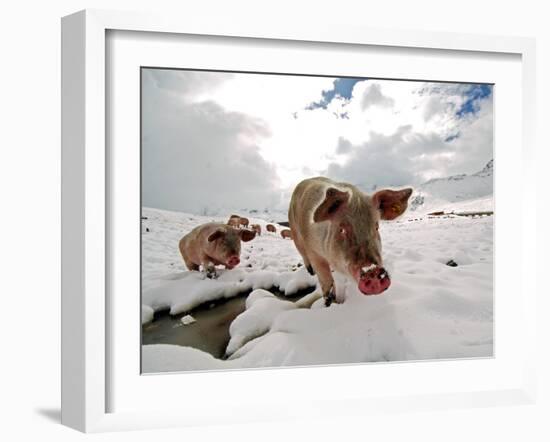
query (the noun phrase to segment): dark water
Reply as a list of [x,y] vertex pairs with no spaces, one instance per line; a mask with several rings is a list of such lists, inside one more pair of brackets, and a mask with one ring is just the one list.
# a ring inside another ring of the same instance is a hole
[[[156,312],[152,322],[142,326],[142,344],[169,344],[193,347],[209,353],[215,357],[221,359],[225,358],[225,349],[230,339],[229,328],[232,321],[245,310],[246,299],[250,291],[230,299],[214,301],[199,306],[189,312],[178,315],[171,316],[168,311]],[[314,287],[301,291],[292,296],[287,296],[275,289],[268,290],[280,299],[289,300],[294,302],[313,291]],[[182,325],[181,318],[190,313],[197,321],[188,325]]]

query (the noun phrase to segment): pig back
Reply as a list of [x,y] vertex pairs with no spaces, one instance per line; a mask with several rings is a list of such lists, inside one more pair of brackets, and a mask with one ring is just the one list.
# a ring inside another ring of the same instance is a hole
[[330,186],[337,184],[326,178],[322,177],[317,177],[304,180],[297,185],[292,195],[289,210],[289,220],[290,228],[293,233],[294,240],[301,244],[307,251],[314,251],[318,253],[323,253],[325,248],[323,244],[328,235],[328,230],[330,226],[329,222],[317,223],[313,223],[313,213],[325,198],[326,189]]
[[205,253],[208,254],[211,245],[208,241],[208,237],[219,228],[226,225],[219,223],[207,223],[198,226],[193,229],[181,239],[179,245],[181,254],[186,255],[190,260],[197,264],[199,264],[201,260],[201,255]]

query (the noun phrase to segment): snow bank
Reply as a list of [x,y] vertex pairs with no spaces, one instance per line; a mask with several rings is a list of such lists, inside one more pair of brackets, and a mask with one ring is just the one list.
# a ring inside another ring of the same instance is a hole
[[199,272],[188,272],[179,279],[144,292],[141,301],[155,311],[169,309],[170,314],[174,315],[186,312],[204,303],[234,297],[241,293],[260,288],[269,289],[275,287],[288,296],[295,294],[299,289],[315,286],[317,280],[307,273],[306,269],[302,268],[294,272],[284,272],[279,274],[271,271],[254,271],[250,269],[218,270],[220,274],[217,279],[209,279]]
[[154,317],[154,311],[150,306],[146,305],[142,305],[142,313],[141,320],[142,324],[146,324],[152,321]]
[[231,339],[226,350],[226,355],[232,355],[237,349],[241,347],[249,341],[268,332],[272,323],[281,312],[298,308],[293,302],[285,301],[277,299],[273,294],[265,290],[260,289],[252,292],[248,297],[246,303],[246,311],[235,319],[230,326],[230,331]]
[[142,369],[143,373],[170,372],[185,370],[193,370],[216,369],[228,368],[226,363],[215,358],[209,354],[190,347],[183,347],[174,345],[157,344],[142,346]]

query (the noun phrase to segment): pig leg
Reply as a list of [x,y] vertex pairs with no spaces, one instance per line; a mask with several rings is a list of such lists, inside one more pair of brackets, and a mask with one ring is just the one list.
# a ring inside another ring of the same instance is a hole
[[312,266],[309,259],[308,258],[304,248],[300,240],[299,240],[297,236],[294,241],[296,247],[303,259],[304,265],[310,275],[315,275],[315,271]]
[[205,273],[207,278],[212,279],[216,279],[217,277],[216,269],[214,264],[210,258],[206,255],[202,255],[201,258],[201,264]]
[[199,266],[192,261],[186,253],[183,241],[180,241],[179,247],[182,258],[185,264],[187,269],[191,271],[195,270],[199,270]]
[[186,266],[188,270],[193,271],[198,271],[199,269],[199,265],[196,264],[191,261],[185,256],[184,255],[183,259]]
[[330,306],[332,302],[336,300],[336,296],[334,290],[334,281],[332,277],[332,273],[329,265],[327,261],[321,257],[314,255],[311,259],[311,263],[314,270],[318,277],[321,287],[326,307]]
[[184,239],[181,239],[179,243],[179,247],[180,253],[187,269],[191,271],[194,270],[199,270],[199,266],[194,263],[190,259],[186,252],[186,244]]

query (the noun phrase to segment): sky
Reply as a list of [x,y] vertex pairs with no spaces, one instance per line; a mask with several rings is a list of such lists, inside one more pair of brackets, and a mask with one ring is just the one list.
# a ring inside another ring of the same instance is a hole
[[367,193],[380,188],[418,185],[432,178],[479,171],[493,156],[493,93],[491,85],[281,75],[151,69],[142,69],[142,206],[202,214],[216,214],[223,210],[256,209],[286,210],[293,189],[302,179],[320,175],[356,185]]

